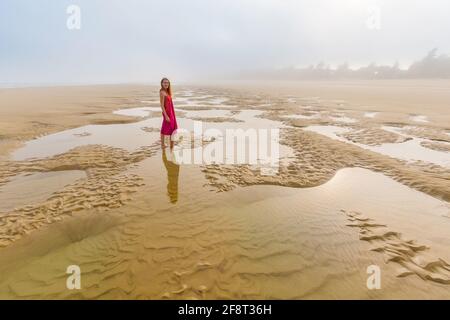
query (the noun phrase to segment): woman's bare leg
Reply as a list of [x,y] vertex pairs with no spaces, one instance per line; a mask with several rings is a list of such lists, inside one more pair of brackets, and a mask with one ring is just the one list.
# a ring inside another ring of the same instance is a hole
[[172,133],[169,137],[170,145],[170,149],[172,150],[174,146],[174,142],[175,142],[173,138],[174,136]]
[[163,134],[161,134],[161,147],[163,150],[166,146],[165,145],[165,139]]

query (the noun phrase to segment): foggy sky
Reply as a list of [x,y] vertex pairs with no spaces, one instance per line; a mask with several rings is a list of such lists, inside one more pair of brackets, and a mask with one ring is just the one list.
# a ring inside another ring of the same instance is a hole
[[[292,66],[304,66],[322,61],[334,65],[346,62],[355,67],[372,62],[391,64],[398,60],[403,67],[422,57],[431,49],[437,47],[442,53],[450,53],[450,2],[445,0],[261,0],[76,0],[0,0],[0,83],[101,83],[154,82],[164,75],[180,81],[199,81],[228,76],[243,70],[282,68]],[[77,4],[81,10],[81,30],[70,30],[66,27],[67,5]],[[367,21],[374,8],[380,8],[380,29],[367,26]]]

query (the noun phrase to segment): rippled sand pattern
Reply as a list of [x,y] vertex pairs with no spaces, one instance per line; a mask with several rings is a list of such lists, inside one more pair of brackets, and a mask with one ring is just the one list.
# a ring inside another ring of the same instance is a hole
[[429,249],[427,246],[418,244],[413,240],[404,240],[401,234],[397,232],[389,230],[386,225],[376,223],[371,219],[358,212],[348,212],[343,210],[343,213],[347,215],[350,222],[347,226],[359,228],[360,240],[367,241],[375,246],[370,250],[378,252],[384,253],[388,262],[393,262],[398,264],[403,267],[398,271],[398,277],[404,277],[415,274],[421,278],[444,284],[450,284],[450,265],[443,260],[438,258],[434,258],[426,255],[426,251]]
[[[429,122],[419,123],[403,112],[389,113],[373,106],[366,110],[353,109],[342,99],[326,100],[319,97],[247,92],[229,88],[186,87],[176,91],[175,104],[179,121],[202,120],[208,128],[279,128],[283,147],[291,151],[282,159],[277,175],[264,175],[259,168],[250,165],[196,164],[180,164],[171,150],[162,150],[158,141],[157,94],[148,96],[148,88],[135,88],[118,100],[128,102],[124,111],[118,103],[104,105],[86,115],[95,123],[115,123],[111,127],[102,127],[101,141],[107,141],[109,128],[124,145],[130,144],[130,149],[82,142],[99,140],[99,131],[86,132],[80,129],[63,138],[78,146],[55,155],[39,154],[40,158],[17,160],[6,157],[0,163],[0,189],[22,176],[72,171],[83,172],[83,176],[66,184],[49,189],[44,198],[36,198],[0,213],[0,299],[11,299],[338,299],[448,298],[450,287],[450,228],[450,173],[449,168],[424,161],[409,162],[375,152],[304,129],[308,126],[334,126],[342,130],[341,139],[374,147],[384,143],[401,144],[411,137],[423,139],[423,147],[445,153],[449,137],[444,126],[429,115]],[[190,149],[220,141],[215,138],[191,135],[177,142],[176,148]],[[382,272],[382,290],[369,290],[366,285],[369,265],[378,265]],[[66,288],[67,268],[72,264],[81,268],[81,290],[70,290]],[[24,154],[45,147],[45,138],[34,142],[32,150],[23,145]],[[60,126],[60,131],[75,127],[70,122]],[[38,137],[43,126],[39,130],[27,129],[27,138],[34,131]],[[394,124],[401,133],[384,129]],[[59,124],[45,123],[45,128],[56,128]],[[128,134],[139,132],[139,141]],[[377,109],[375,117],[365,114]]]
[[151,147],[129,154],[124,150],[101,146],[89,146],[75,148],[67,153],[48,159],[23,162],[4,163],[1,171],[2,175],[0,182],[6,183],[11,176],[26,172],[45,172],[69,170],[86,170],[87,177],[76,182],[55,193],[50,197],[41,203],[20,207],[0,215],[0,246],[5,246],[36,229],[44,225],[59,221],[65,216],[81,210],[98,207],[110,208],[116,208],[121,206],[130,199],[129,194],[134,192],[136,187],[140,186],[143,180],[139,176],[123,173],[127,165],[140,161],[146,157],[151,156],[154,152]]
[[282,142],[290,146],[295,150],[296,158],[289,166],[280,168],[280,173],[275,176],[262,176],[259,171],[252,170],[247,166],[222,166],[210,165],[204,167],[204,171],[212,186],[216,187],[220,191],[229,190],[238,185],[242,186],[260,184],[268,184],[295,187],[310,187],[324,183],[332,177],[339,168],[358,166],[382,172],[407,185],[450,202],[450,171],[439,167],[426,166],[425,170],[420,166],[406,165],[401,161],[356,147],[339,141],[332,140],[315,133],[290,129],[286,129],[283,133]]
[[436,142],[424,141],[420,144],[424,147],[429,148],[429,149],[438,151],[449,152],[450,154],[450,142],[445,143],[441,142]]
[[341,134],[339,135],[355,143],[359,143],[372,146],[380,145],[384,143],[399,143],[404,142],[408,140],[408,138],[382,129],[374,128],[366,128]]

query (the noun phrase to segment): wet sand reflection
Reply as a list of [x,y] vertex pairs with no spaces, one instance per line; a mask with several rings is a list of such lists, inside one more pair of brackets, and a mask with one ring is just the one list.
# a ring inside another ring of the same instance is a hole
[[[162,152],[162,159],[167,172],[168,183],[167,186],[167,194],[169,197],[171,203],[175,204],[178,200],[178,188],[179,168],[180,166],[174,162],[168,159],[167,153],[165,149],[165,147]],[[169,156],[172,156],[172,152],[170,150],[169,152]]]

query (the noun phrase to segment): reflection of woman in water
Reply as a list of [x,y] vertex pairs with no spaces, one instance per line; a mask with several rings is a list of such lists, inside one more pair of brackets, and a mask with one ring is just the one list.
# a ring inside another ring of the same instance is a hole
[[170,142],[170,148],[173,148],[173,144],[172,135],[177,128],[177,123],[173,103],[172,98],[172,94],[170,82],[166,77],[161,80],[160,99],[160,103],[162,111],[163,119],[161,130],[161,144],[162,148],[165,148],[164,140],[165,136],[169,136]]
[[167,187],[167,193],[169,197],[171,203],[176,203],[178,199],[178,185],[179,169],[179,165],[174,162],[167,159],[167,157],[165,149],[163,149],[162,154],[162,159],[165,167],[167,171],[168,182]]

